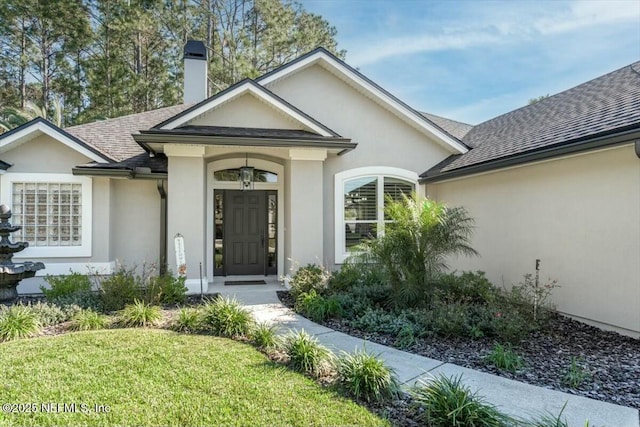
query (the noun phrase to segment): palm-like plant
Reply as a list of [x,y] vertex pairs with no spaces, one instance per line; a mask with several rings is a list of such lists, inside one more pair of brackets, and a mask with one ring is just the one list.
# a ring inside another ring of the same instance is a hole
[[3,133],[21,125],[32,119],[25,113],[20,110],[13,108],[5,108],[0,111],[0,133]]
[[364,242],[357,253],[350,262],[363,263],[374,263],[380,266],[388,276],[392,289],[393,304],[397,306],[416,305],[426,298],[432,285],[439,275],[448,269],[447,258],[452,255],[463,255],[470,256],[478,254],[470,245],[473,228],[473,219],[469,217],[466,209],[459,207],[450,208],[443,204],[427,198],[418,200],[415,194],[411,197],[405,196],[397,202],[389,198],[385,208],[385,217],[392,222],[386,223],[384,233],[377,238]]
[[52,102],[53,114],[49,114],[47,109],[32,102],[28,102],[24,110],[13,108],[5,108],[0,111],[0,134],[20,126],[37,117],[41,117],[48,120],[56,126],[61,127],[63,119],[63,111],[60,99],[54,98]]

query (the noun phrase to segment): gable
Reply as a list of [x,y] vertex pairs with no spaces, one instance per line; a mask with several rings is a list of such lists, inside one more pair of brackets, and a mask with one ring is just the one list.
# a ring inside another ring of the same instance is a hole
[[204,114],[193,119],[181,126],[216,126],[250,128],[279,129],[309,130],[308,127],[265,102],[251,93],[244,94],[213,108]]
[[[342,135],[349,137],[361,147],[349,156],[360,156],[378,164],[396,160],[388,157],[391,149],[395,157],[404,157],[403,164],[396,165],[414,170],[409,158],[421,157],[422,164],[426,161],[436,163],[451,154],[451,148],[438,143],[434,135],[425,133],[407,124],[400,118],[378,103],[374,102],[366,95],[318,64],[314,64],[299,72],[270,84],[270,89],[279,96],[295,104]],[[415,165],[416,171],[422,170],[422,166]]]
[[40,173],[71,173],[72,168],[79,164],[83,164],[92,161],[90,158],[69,147],[48,135],[40,135],[33,138],[28,141],[16,146],[2,154],[2,160],[12,165],[7,172]]
[[279,93],[275,88],[283,81],[299,74],[307,73],[309,69],[321,67],[366,97],[372,102],[380,106],[403,121],[406,125],[410,126],[428,136],[435,142],[441,145],[452,154],[465,154],[468,150],[465,144],[441,129],[426,117],[422,115],[345,63],[324,49],[319,48],[259,78],[257,82],[275,92]]
[[42,135],[47,135],[52,139],[94,161],[100,163],[112,162],[112,159],[92,146],[43,119],[39,117],[1,135],[0,136],[0,156],[31,140]]
[[191,124],[190,122],[200,117],[214,111],[225,104],[229,103],[246,95],[250,95],[261,101],[282,115],[288,118],[295,123],[299,123],[302,127],[301,129],[309,131],[325,137],[340,137],[335,132],[297,108],[251,80],[246,79],[176,115],[153,127],[153,129],[160,130],[174,130],[180,127]]

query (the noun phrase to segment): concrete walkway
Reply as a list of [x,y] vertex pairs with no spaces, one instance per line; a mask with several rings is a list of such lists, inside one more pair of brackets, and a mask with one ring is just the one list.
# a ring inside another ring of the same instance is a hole
[[350,336],[315,323],[293,312],[280,303],[275,291],[283,288],[276,284],[254,286],[249,285],[221,287],[210,290],[236,299],[248,307],[254,314],[257,320],[276,324],[282,333],[286,333],[289,329],[304,330],[313,335],[324,345],[337,353],[344,351],[350,352],[363,348],[383,358],[391,368],[395,369],[399,379],[405,387],[410,387],[420,380],[427,380],[442,373],[448,376],[457,376],[461,374],[463,383],[500,408],[503,412],[525,418],[548,412],[557,415],[566,403],[563,415],[572,427],[584,427],[587,419],[590,427],[640,427],[638,410],[569,394],[523,383],[413,354]]

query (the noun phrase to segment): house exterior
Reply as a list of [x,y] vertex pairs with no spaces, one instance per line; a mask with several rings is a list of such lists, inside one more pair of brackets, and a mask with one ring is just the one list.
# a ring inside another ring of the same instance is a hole
[[[131,265],[167,263],[172,270],[183,268],[189,292],[200,292],[200,278],[214,288],[236,278],[280,277],[297,264],[320,263],[336,269],[361,240],[384,231],[384,196],[399,198],[413,190],[469,209],[477,227],[474,245],[482,255],[476,259],[452,259],[454,268],[482,269],[496,282],[517,283],[541,258],[544,274],[560,280],[559,310],[633,335],[640,333],[640,166],[635,142],[640,124],[640,79],[633,71],[639,63],[610,74],[629,85],[593,94],[609,115],[591,115],[592,104],[580,102],[570,121],[547,127],[546,105],[558,115],[567,107],[552,100],[572,91],[582,101],[579,87],[520,110],[529,111],[529,123],[516,116],[502,116],[475,127],[414,110],[321,47],[255,80],[245,80],[206,99],[206,52],[200,42],[189,42],[185,48],[185,103],[153,111],[62,129],[39,118],[0,136],[0,201],[11,206],[15,223],[24,227],[18,238],[31,243],[20,257],[46,263],[45,274],[64,274],[70,270],[112,273],[116,260]],[[563,147],[584,148],[529,158],[517,164],[503,161]],[[36,292],[40,283],[36,277],[19,285],[19,292]],[[180,237],[186,265],[176,266],[175,237]],[[503,144],[504,135],[510,136],[507,150]]]

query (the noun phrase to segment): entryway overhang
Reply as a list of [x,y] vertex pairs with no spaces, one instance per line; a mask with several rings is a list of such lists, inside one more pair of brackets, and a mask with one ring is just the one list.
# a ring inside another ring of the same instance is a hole
[[262,147],[284,148],[323,149],[328,153],[340,155],[356,148],[357,144],[347,138],[330,136],[324,136],[303,130],[287,129],[272,129],[207,126],[187,126],[169,130],[161,129],[154,129],[142,131],[132,137],[147,151],[152,154],[165,153],[165,144],[192,146],[194,145],[209,146]]

